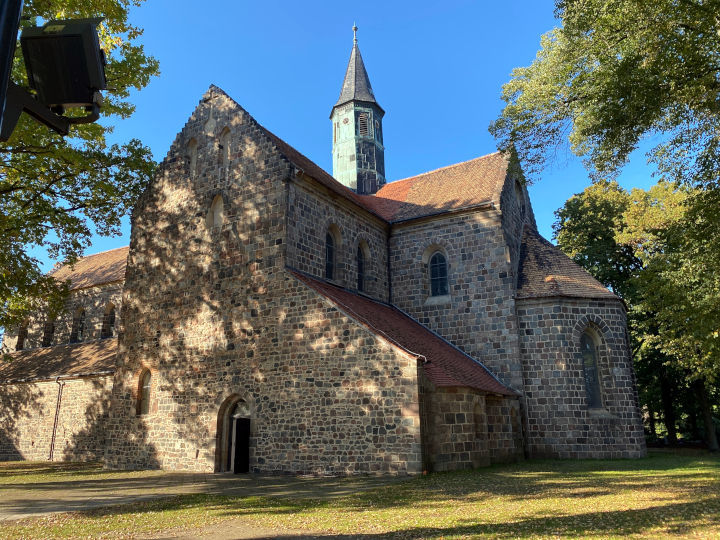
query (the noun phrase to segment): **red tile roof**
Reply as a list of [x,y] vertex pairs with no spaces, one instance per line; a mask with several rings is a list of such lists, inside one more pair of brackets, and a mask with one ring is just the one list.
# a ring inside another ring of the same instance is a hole
[[80,259],[73,265],[65,265],[58,269],[51,272],[52,276],[58,280],[62,281],[70,279],[71,283],[70,289],[79,289],[124,280],[126,264],[129,246],[123,247],[87,256]]
[[76,376],[105,373],[109,374],[115,371],[115,359],[118,343],[118,338],[105,339],[82,343],[40,348],[16,352],[9,354],[9,360],[4,360],[0,356],[0,383],[37,380],[49,380],[59,376]]
[[388,183],[373,196],[363,196],[363,199],[388,221],[395,222],[437,214],[449,211],[473,207],[493,202],[498,203],[508,167],[508,159],[503,153],[496,152],[472,160],[452,165],[409,178]]
[[445,387],[458,386],[468,387],[490,393],[513,396],[517,394],[502,384],[481,363],[476,361],[410,317],[394,307],[348,291],[339,287],[298,272],[290,270],[292,275],[338,306],[345,313],[362,324],[379,337],[414,356],[423,356],[427,361],[423,367],[428,378],[437,386]]
[[539,235],[537,231],[526,225],[524,231],[521,249],[517,298],[528,298],[562,296],[569,297],[619,299],[605,287],[584,269],[573,261],[558,248]]

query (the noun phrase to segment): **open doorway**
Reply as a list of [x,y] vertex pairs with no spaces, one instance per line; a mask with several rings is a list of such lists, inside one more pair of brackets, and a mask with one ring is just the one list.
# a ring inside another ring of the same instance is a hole
[[216,472],[231,472],[237,474],[250,472],[250,433],[251,427],[250,408],[247,402],[237,397],[226,402],[225,406],[220,408],[218,422],[218,436],[216,456]]

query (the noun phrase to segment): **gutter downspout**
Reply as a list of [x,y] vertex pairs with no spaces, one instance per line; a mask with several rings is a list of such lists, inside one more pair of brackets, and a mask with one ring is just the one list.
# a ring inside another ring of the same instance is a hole
[[54,422],[51,439],[50,449],[49,454],[49,461],[53,461],[53,458],[55,446],[56,434],[58,425],[60,409],[61,406],[63,389],[66,381],[60,381],[60,377],[56,377],[55,381],[58,385],[58,391],[56,407]]

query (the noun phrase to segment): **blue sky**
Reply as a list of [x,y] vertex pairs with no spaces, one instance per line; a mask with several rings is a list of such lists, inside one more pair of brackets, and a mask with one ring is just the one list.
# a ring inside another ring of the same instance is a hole
[[[151,0],[132,10],[130,20],[145,30],[142,43],[160,62],[161,75],[131,98],[138,108],[132,117],[117,124],[111,142],[121,142],[135,136],[151,147],[156,159],[161,160],[208,86],[215,83],[244,107],[258,121],[328,171],[332,172],[330,111],[339,94],[352,43],[352,25],[357,22],[359,44],[377,100],[385,110],[384,135],[387,178],[392,181],[483,155],[495,150],[495,143],[487,128],[501,110],[500,90],[514,67],[527,65],[535,58],[541,35],[558,24],[553,15],[553,2],[546,0],[507,0],[501,3],[476,0],[353,2],[267,0],[260,2],[222,0],[200,3],[196,0]],[[550,239],[555,212],[568,197],[589,185],[589,178],[576,157],[561,151],[556,164],[529,190],[540,232]],[[626,187],[647,187],[652,181],[643,154],[635,155],[619,180]],[[95,238],[88,254],[129,244],[129,227],[126,222],[122,238]]]

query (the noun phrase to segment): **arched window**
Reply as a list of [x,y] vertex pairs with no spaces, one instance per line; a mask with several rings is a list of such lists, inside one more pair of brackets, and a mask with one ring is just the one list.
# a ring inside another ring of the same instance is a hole
[[198,143],[193,137],[188,143],[187,147],[189,162],[189,169],[190,177],[194,178],[196,174],[197,165]]
[[363,292],[365,288],[365,256],[362,245],[359,242],[357,250],[357,289],[359,292]]
[[139,385],[137,409],[137,415],[145,415],[149,413],[150,409],[151,386],[152,380],[151,372],[149,370],[145,370],[141,375],[139,381]]
[[42,343],[42,347],[47,347],[51,345],[53,340],[55,329],[55,324],[53,320],[47,320],[44,325]]
[[73,319],[73,323],[69,343],[78,343],[84,341],[85,337],[85,310],[81,308],[77,312]]
[[116,316],[115,311],[115,307],[111,302],[106,308],[103,319],[103,324],[101,332],[101,337],[102,339],[114,337],[115,335],[115,322]]
[[20,351],[24,349],[28,333],[28,322],[23,322],[18,329],[18,333],[17,337],[15,350]]
[[448,279],[447,262],[445,257],[441,252],[437,252],[430,258],[430,274],[431,296],[443,296],[449,294]]
[[228,127],[225,127],[222,131],[220,135],[219,142],[219,148],[221,159],[221,163],[223,167],[227,167],[229,163],[230,157],[230,131]]
[[222,196],[219,194],[214,197],[206,218],[206,224],[209,229],[216,227],[222,227],[224,220],[224,202]]
[[326,234],[325,247],[325,277],[328,279],[334,279],[335,275],[335,250],[336,252],[335,240],[331,232],[329,230]]
[[580,344],[586,390],[589,408],[601,408],[602,404],[598,366],[597,358],[598,358],[596,341],[587,329],[581,336]]

